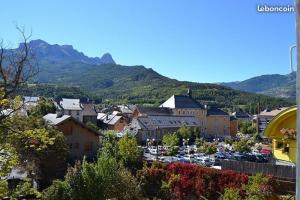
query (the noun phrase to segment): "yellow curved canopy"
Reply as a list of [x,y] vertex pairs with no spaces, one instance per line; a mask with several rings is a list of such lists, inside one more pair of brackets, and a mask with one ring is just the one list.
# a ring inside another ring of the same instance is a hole
[[293,106],[281,112],[272,119],[267,126],[264,131],[264,135],[267,137],[272,138],[281,138],[283,137],[280,131],[283,128],[287,128],[296,129],[297,111],[297,106]]

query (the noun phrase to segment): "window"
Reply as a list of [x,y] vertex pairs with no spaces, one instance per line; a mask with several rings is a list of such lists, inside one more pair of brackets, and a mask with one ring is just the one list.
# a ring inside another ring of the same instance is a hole
[[76,111],[76,115],[79,115],[79,111]]
[[71,110],[69,110],[68,113],[70,116],[72,114]]
[[276,148],[280,149],[283,148],[283,143],[281,142],[277,142],[276,144]]

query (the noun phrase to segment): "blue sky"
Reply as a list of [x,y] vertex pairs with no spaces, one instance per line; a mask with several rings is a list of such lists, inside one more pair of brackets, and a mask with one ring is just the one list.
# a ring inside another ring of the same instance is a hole
[[19,41],[20,37],[14,27],[16,24],[25,26],[28,30],[32,29],[34,39],[42,39],[52,44],[72,44],[75,48],[89,56],[100,56],[106,52],[110,52],[117,63],[127,65],[142,65],[152,68],[163,75],[181,80],[200,82],[217,82],[243,80],[258,75],[274,73],[285,74],[289,73],[289,47],[295,43],[295,27],[294,14],[288,13],[257,13],[257,5],[293,5],[293,1],[289,0],[280,1],[276,0],[269,1],[263,0],[131,0],[46,0],[42,1],[34,0],[19,1],[15,0],[1,1],[0,16],[0,38],[14,45]]

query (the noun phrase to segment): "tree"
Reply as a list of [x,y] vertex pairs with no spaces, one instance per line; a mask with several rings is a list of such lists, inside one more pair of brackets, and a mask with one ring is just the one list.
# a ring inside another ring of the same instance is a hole
[[31,109],[30,114],[30,115],[39,116],[43,116],[49,113],[55,113],[56,109],[56,108],[52,100],[47,99],[43,97],[39,97],[39,99],[37,105]]
[[202,147],[201,150],[202,152],[208,155],[211,155],[217,152],[217,148],[215,144],[213,143],[211,143],[205,142]]
[[94,130],[98,131],[99,129],[99,127],[95,124],[89,121],[86,123],[86,126]]
[[116,195],[115,192],[115,188],[118,181],[117,175],[119,168],[118,164],[115,158],[104,156],[100,156],[95,164],[86,162],[85,159],[82,164],[77,163],[74,167],[69,169],[66,176],[66,180],[70,185],[72,189],[72,197],[77,200],[92,199],[107,199],[112,198]]
[[183,124],[178,130],[179,135],[184,139],[189,139],[191,135],[191,131],[190,130],[187,126],[186,124]]
[[175,133],[173,134],[167,134],[163,136],[163,143],[165,146],[172,147],[177,146],[179,144],[179,140],[176,134]]
[[118,154],[120,158],[120,159],[126,167],[129,167],[134,164],[137,163],[138,159],[140,156],[140,150],[137,143],[136,139],[131,137],[127,134],[125,134],[118,142]]
[[32,116],[25,118],[15,115],[4,120],[5,127],[14,127],[9,129],[5,128],[2,130],[0,147],[5,148],[8,144],[10,149],[5,153],[12,152],[16,159],[15,165],[20,165],[26,168],[26,169],[32,177],[31,178],[39,179],[42,187],[48,185],[55,179],[63,176],[66,166],[66,160],[68,153],[68,148],[65,142],[65,138],[63,134],[41,118]]
[[195,144],[197,147],[198,148],[202,147],[204,145],[205,141],[204,142],[203,138],[196,138]]
[[69,183],[67,181],[55,180],[50,187],[49,187],[43,191],[42,199],[45,200],[55,200],[59,199],[62,200],[71,200],[72,198],[71,188]]
[[38,69],[34,59],[34,56],[28,44],[31,34],[28,36],[26,36],[24,28],[17,27],[17,29],[20,33],[22,37],[23,42],[18,49],[9,51],[4,50],[8,47],[5,46],[3,41],[0,41],[0,80],[1,78],[0,87],[0,108],[1,110],[9,108],[13,110],[7,114],[0,115],[0,123],[4,119],[8,117],[13,113],[21,108],[23,106],[20,106],[17,108],[14,107],[14,102],[11,98],[19,87],[33,77],[38,73]]
[[244,133],[242,134],[247,134],[252,135],[256,133],[256,129],[252,124],[251,122],[241,122],[240,124],[239,122],[239,126],[238,124],[240,132]]
[[45,199],[61,199],[80,200],[91,199],[95,200],[110,199],[118,199],[122,200],[129,199],[141,199],[137,186],[138,184],[133,176],[127,170],[120,166],[115,158],[106,156],[105,154],[100,155],[95,163],[88,163],[85,159],[81,165],[78,161],[74,167],[69,168],[68,173],[63,181],[58,181],[54,182],[51,186],[44,191]]
[[276,199],[275,188],[276,188],[278,183],[277,183],[275,179],[270,177],[264,176],[263,174],[259,173],[255,174],[257,175],[251,176],[250,175],[249,180],[248,184],[244,185],[244,190],[246,193],[247,199],[252,200],[257,200],[272,199]]
[[107,131],[104,133],[103,141],[101,154],[102,153],[106,155],[109,156],[116,158],[118,158],[118,141],[115,132],[111,131]]
[[250,152],[251,150],[251,149],[250,145],[249,145],[247,140],[243,139],[239,140],[241,141],[235,141],[233,144],[233,150],[237,152],[244,153]]
[[179,141],[178,137],[177,137],[176,133],[172,134],[167,134],[163,136],[163,144],[168,147],[168,155],[172,156],[177,154],[179,149],[178,147]]

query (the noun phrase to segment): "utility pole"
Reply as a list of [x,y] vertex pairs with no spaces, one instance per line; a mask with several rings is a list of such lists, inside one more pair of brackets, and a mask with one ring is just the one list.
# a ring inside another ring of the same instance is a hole
[[296,0],[296,25],[296,43],[297,49],[296,47],[297,57],[297,71],[296,86],[296,90],[297,108],[297,151],[296,174],[296,199],[299,200],[300,200],[300,134],[300,105],[300,80],[300,65],[299,67],[300,61],[300,15],[300,0]]
[[156,130],[156,161],[158,161],[158,134],[159,128],[157,125]]

